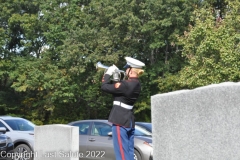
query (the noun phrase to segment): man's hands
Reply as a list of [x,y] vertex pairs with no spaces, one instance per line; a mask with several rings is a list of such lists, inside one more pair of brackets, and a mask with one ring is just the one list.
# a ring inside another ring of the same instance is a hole
[[111,65],[113,66],[110,66],[105,74],[107,74],[111,76],[115,71],[119,70],[115,65]]

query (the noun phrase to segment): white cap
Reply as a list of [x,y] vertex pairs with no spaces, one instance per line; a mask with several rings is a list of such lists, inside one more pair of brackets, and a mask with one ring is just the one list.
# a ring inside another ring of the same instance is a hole
[[127,61],[127,65],[124,66],[124,68],[130,68],[128,67],[137,68],[141,68],[145,66],[146,65],[142,62],[136,59],[129,57],[125,57],[126,61]]

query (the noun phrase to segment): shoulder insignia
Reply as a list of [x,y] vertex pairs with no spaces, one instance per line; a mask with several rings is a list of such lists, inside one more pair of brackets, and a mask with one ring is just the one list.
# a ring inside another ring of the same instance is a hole
[[114,86],[115,88],[119,88],[121,84],[122,83],[117,82],[119,83],[115,83]]

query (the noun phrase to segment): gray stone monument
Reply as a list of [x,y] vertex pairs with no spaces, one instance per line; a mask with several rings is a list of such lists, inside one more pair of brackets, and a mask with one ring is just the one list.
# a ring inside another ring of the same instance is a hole
[[153,155],[155,160],[240,160],[240,83],[226,82],[227,83],[216,84],[198,88],[191,90],[184,90],[161,94],[155,95],[151,97],[151,106],[153,130]]
[[56,124],[52,124],[54,125],[50,125],[36,126],[34,132],[35,139],[34,144],[34,160],[79,160],[79,131],[78,127],[75,127],[66,125]]

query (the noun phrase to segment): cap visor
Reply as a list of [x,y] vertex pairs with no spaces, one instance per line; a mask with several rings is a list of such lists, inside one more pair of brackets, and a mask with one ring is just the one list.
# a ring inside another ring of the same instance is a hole
[[126,69],[131,67],[131,66],[127,64],[122,68]]

